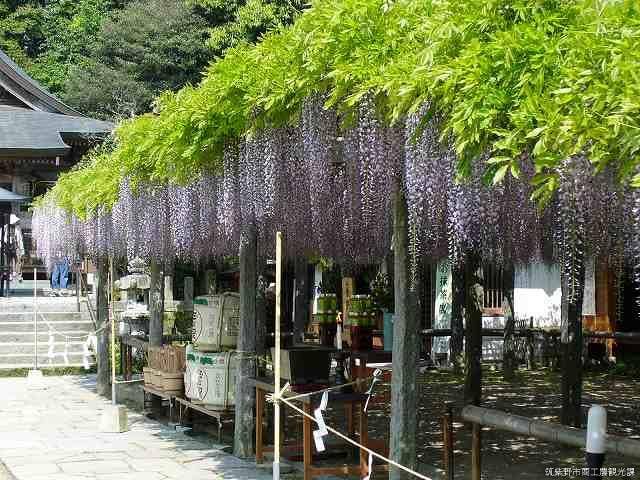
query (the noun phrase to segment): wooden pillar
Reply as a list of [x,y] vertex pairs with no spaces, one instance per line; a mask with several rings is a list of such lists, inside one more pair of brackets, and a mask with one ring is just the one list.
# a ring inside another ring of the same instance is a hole
[[[416,468],[416,432],[417,424],[415,415],[418,410],[419,393],[416,380],[420,346],[419,323],[417,312],[417,292],[411,291],[408,258],[408,219],[406,199],[401,187],[397,184],[394,202],[394,279],[395,313],[393,349],[393,369],[391,393],[390,459],[410,468]],[[391,466],[389,480],[408,480],[412,476]]]
[[514,307],[514,269],[510,266],[504,268],[503,273],[503,290],[504,294],[502,304],[505,322],[505,327],[503,345],[503,377],[505,381],[510,381],[514,380],[517,367],[516,352],[515,326]]
[[451,327],[452,333],[450,341],[450,359],[455,373],[460,373],[463,371],[464,363],[463,349],[464,341],[464,317],[465,295],[465,265],[457,262],[452,265],[452,296],[451,319]]
[[308,278],[308,267],[306,258],[302,257],[296,258],[294,269],[295,273],[295,304],[294,327],[294,342],[298,343],[303,341],[309,315]]
[[184,279],[184,298],[183,302],[184,306],[184,310],[189,312],[193,311],[194,289],[194,278],[190,276],[186,276]]
[[562,397],[561,424],[580,428],[582,424],[581,402],[582,394],[582,348],[583,344],[582,325],[582,308],[585,273],[584,259],[579,247],[573,253],[581,258],[575,258],[576,270],[576,278],[571,292],[570,280],[565,273],[561,277],[562,298],[561,303],[561,353],[562,383],[561,387]]
[[240,325],[238,343],[240,358],[236,390],[235,413],[234,455],[241,458],[248,458],[254,456],[254,420],[253,411],[255,400],[255,390],[248,381],[249,377],[255,376],[256,330],[257,250],[257,238],[255,228],[249,227],[241,234],[239,255],[240,269]]
[[472,448],[471,459],[472,465],[471,480],[481,480],[481,464],[482,434],[482,426],[477,423],[473,423],[472,428]]
[[150,279],[149,302],[150,319],[149,326],[149,346],[154,347],[158,347],[162,345],[163,327],[163,281],[161,267],[158,261],[151,259],[150,266]]
[[482,355],[482,311],[484,295],[483,284],[484,284],[483,273],[480,257],[474,251],[466,254],[466,270],[465,274],[466,296],[465,316],[466,320],[465,331],[465,377],[464,398],[465,404],[479,405],[481,401],[482,377],[481,361]]
[[96,283],[95,287],[96,295],[97,329],[98,327],[96,352],[97,370],[97,394],[108,397],[111,393],[111,378],[109,358],[109,339],[110,329],[108,323],[108,263],[106,258],[99,258],[97,262]]
[[453,402],[447,401],[445,404],[445,408],[442,421],[443,435],[443,470],[445,470],[446,474],[445,476],[447,480],[453,480],[454,476],[454,450],[453,427],[453,414],[452,410]]

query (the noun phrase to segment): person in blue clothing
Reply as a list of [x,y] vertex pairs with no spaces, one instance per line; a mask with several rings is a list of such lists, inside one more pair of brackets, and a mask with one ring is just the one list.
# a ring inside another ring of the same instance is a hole
[[68,285],[69,265],[69,261],[67,257],[63,256],[60,251],[53,262],[53,269],[51,275],[51,286],[53,295],[60,295],[62,291],[67,289]]

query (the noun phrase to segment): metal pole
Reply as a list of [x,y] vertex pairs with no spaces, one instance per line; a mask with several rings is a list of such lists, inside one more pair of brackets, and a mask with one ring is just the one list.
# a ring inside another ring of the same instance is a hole
[[109,255],[109,288],[110,300],[109,317],[111,324],[111,353],[112,387],[112,405],[117,405],[116,398],[116,372],[115,349],[115,319],[114,302],[113,279],[113,257]]
[[[275,318],[275,343],[274,390],[277,395],[280,391],[280,358],[281,354],[280,350],[281,346],[281,302],[282,280],[282,253],[283,248],[282,241],[282,233],[277,231],[276,238],[276,295]],[[279,480],[280,476],[279,468],[280,460],[280,404],[278,400],[274,404],[274,457],[272,469],[273,469],[273,480]]]
[[81,271],[80,262],[76,262],[76,289],[77,307],[77,311],[80,312],[81,311],[80,292]]
[[37,270],[38,269],[34,268],[34,308],[34,365],[34,370],[38,370],[38,342],[37,337],[38,333],[37,322]]

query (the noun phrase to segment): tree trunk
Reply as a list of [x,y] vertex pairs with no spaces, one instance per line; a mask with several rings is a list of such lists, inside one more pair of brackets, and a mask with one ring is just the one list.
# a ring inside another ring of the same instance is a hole
[[[262,274],[259,274],[257,282],[256,295],[256,352],[259,357],[264,357],[266,353],[267,325],[267,299],[266,294],[268,285],[266,277]],[[261,271],[265,262],[260,260],[259,264],[260,266],[259,271]]]
[[[393,369],[391,393],[390,456],[394,461],[411,468],[416,467],[416,432],[417,428],[416,413],[418,409],[419,394],[416,381],[420,347],[419,322],[417,311],[417,294],[410,290],[409,280],[407,208],[406,199],[399,185],[396,186],[394,213],[394,279],[395,313],[393,351]],[[391,467],[389,480],[408,480],[411,476],[396,468]]]
[[162,344],[163,328],[163,301],[162,297],[163,287],[163,279],[160,264],[155,260],[151,260],[150,265],[150,279],[149,302],[150,319],[149,326],[149,346],[154,347],[160,347]]
[[97,363],[97,394],[109,397],[111,394],[111,375],[109,358],[110,354],[109,349],[110,327],[108,324],[108,263],[106,258],[99,258],[97,262],[96,306],[97,314],[97,327],[99,331],[97,335],[96,359]]
[[450,356],[452,365],[455,373],[458,374],[463,371],[464,363],[463,351],[464,341],[464,318],[465,290],[465,264],[455,263],[451,266],[452,272],[452,295],[451,318],[451,325],[452,333],[450,341]]
[[583,292],[585,276],[584,262],[582,258],[577,261],[581,266],[578,270],[572,302],[569,293],[569,284],[567,276],[562,274],[561,285],[562,289],[561,310],[561,324],[562,384],[561,388],[562,394],[561,424],[580,428],[582,424],[581,400],[582,394],[582,312]]
[[503,348],[503,377],[505,381],[514,381],[517,367],[515,329],[514,304],[514,272],[513,267],[509,266],[504,268],[503,273],[503,287],[504,295],[502,304],[504,313],[505,325]]
[[295,307],[294,330],[294,343],[303,342],[309,314],[308,281],[308,273],[307,262],[304,257],[298,257],[295,262]]
[[482,310],[484,293],[483,288],[484,280],[482,266],[479,257],[475,252],[467,253],[465,279],[466,289],[466,302],[465,315],[466,319],[465,332],[465,363],[466,367],[465,376],[464,399],[465,404],[480,405],[482,386],[482,371],[481,367],[482,349]]
[[241,237],[239,254],[240,260],[240,324],[238,346],[240,357],[236,389],[234,447],[234,455],[241,458],[248,458],[254,456],[254,419],[253,410],[255,403],[255,390],[248,382],[249,378],[255,376],[256,366],[255,356],[256,352],[256,309],[257,287],[257,240],[255,228],[249,228]]

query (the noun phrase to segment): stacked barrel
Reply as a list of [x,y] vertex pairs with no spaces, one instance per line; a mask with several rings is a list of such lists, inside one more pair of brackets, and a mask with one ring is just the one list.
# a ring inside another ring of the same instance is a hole
[[355,295],[351,297],[349,311],[349,317],[351,333],[351,346],[353,350],[371,350],[373,346],[373,331],[376,325],[377,311],[370,295]]
[[195,297],[194,304],[193,343],[186,348],[186,369],[184,373],[185,396],[193,402],[213,410],[231,409],[234,405],[239,355],[236,351],[239,331],[239,295],[235,293],[223,293],[225,294]]
[[184,389],[183,377],[186,365],[185,347],[181,346],[167,345],[160,347],[150,347],[148,350],[148,366],[143,369],[145,385],[173,396],[182,396]]
[[337,327],[337,315],[338,311],[337,296],[336,294],[321,294],[318,296],[317,311],[315,315],[315,320],[318,324],[320,340],[321,344],[327,346],[334,346]]

